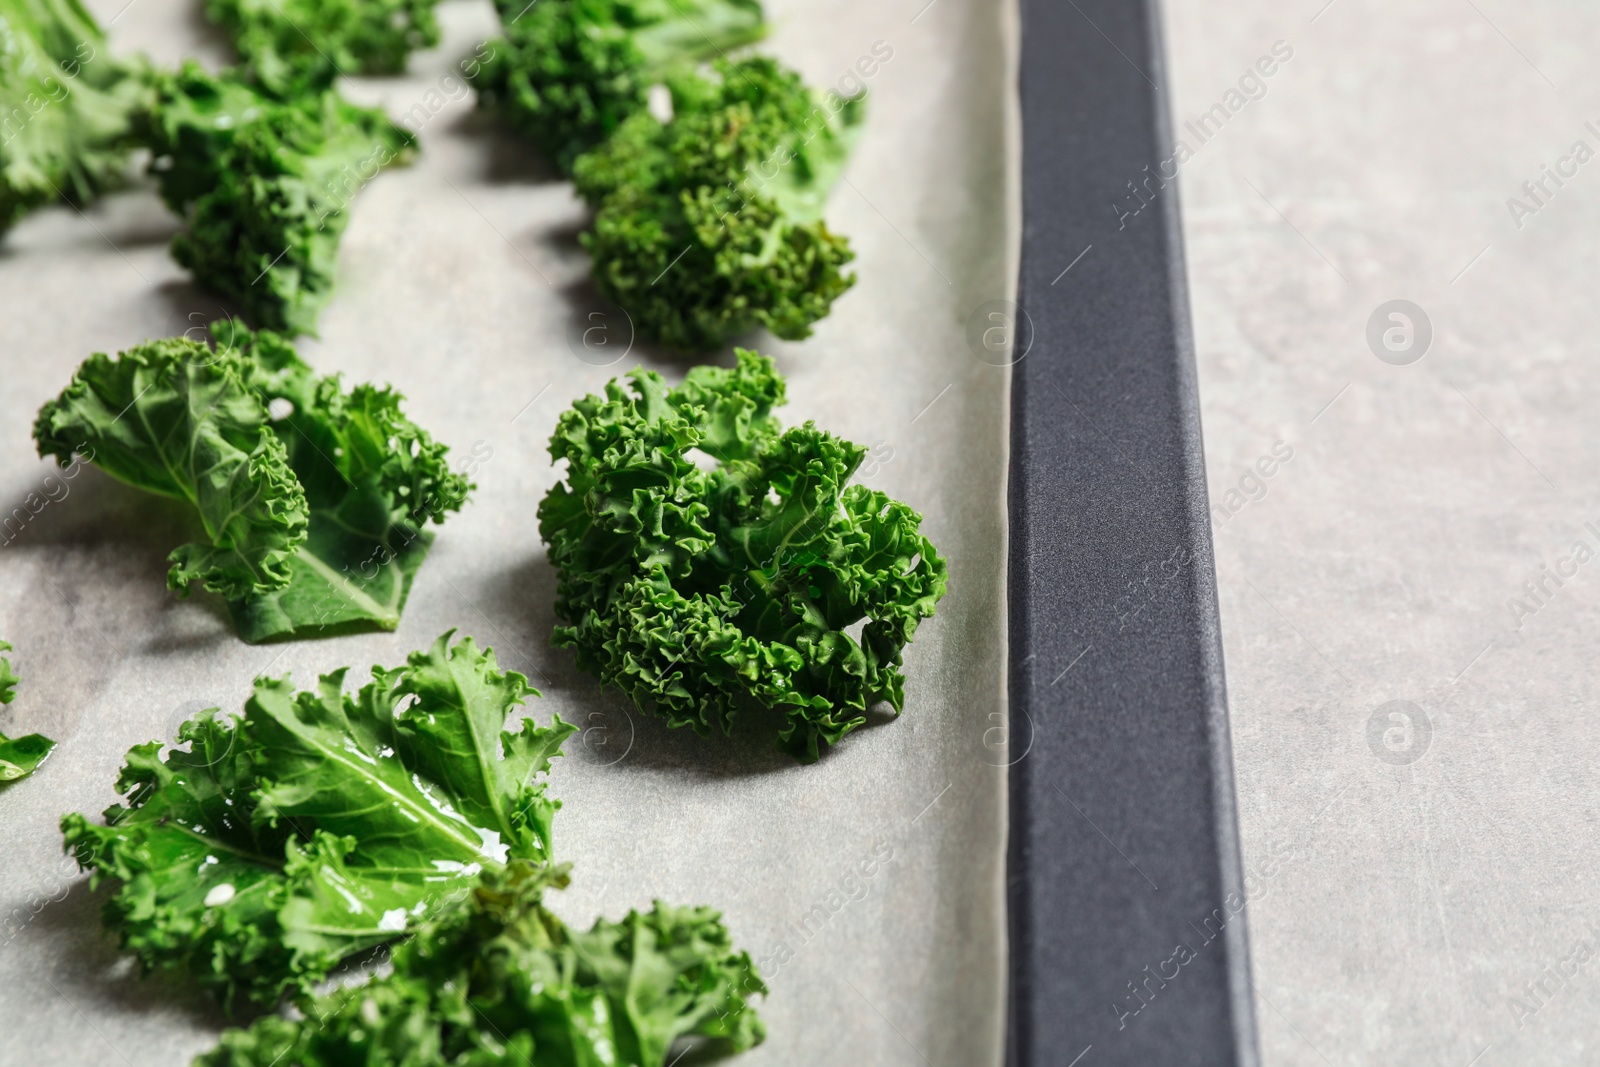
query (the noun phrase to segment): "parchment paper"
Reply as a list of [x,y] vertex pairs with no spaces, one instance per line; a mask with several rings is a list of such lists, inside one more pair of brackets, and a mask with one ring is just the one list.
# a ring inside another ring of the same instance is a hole
[[[165,503],[86,470],[0,550],[0,634],[14,642],[22,687],[0,730],[51,734],[61,746],[34,778],[0,794],[0,1063],[177,1065],[210,1045],[223,1022],[183,981],[139,978],[98,924],[98,902],[60,854],[59,815],[103,810],[127,747],[173,734],[185,716],[207,706],[239,709],[255,675],[290,673],[301,686],[337,666],[395,665],[450,626],[474,635],[545,691],[533,714],[558,713],[583,727],[553,774],[559,854],[575,864],[575,884],[555,904],[575,924],[661,899],[722,907],[737,941],[769,964],[768,1041],[741,1064],[997,1064],[1001,1054],[1004,936],[1003,564],[1007,371],[976,359],[964,339],[969,312],[1012,293],[1015,196],[1010,7],[988,0],[774,1],[771,49],[819,84],[870,87],[870,125],[828,217],[857,249],[860,282],[805,344],[761,343],[789,376],[789,422],[812,420],[874,449],[863,480],[917,506],[951,566],[951,592],[909,649],[905,716],[858,732],[818,765],[803,768],[763,746],[705,742],[640,718],[548,646],[554,578],[535,528],[535,505],[557,475],[544,448],[558,412],[639,360],[677,379],[688,366],[638,349],[614,367],[590,366],[567,347],[567,325],[595,305],[577,235],[585,212],[529,151],[479,118],[450,74],[495,27],[487,2],[444,3],[445,46],[415,59],[407,78],[352,83],[351,94],[402,115],[423,104],[420,159],[363,190],[343,243],[339,292],[302,352],[319,370],[396,384],[414,418],[477,467],[475,499],[443,527],[396,632],[252,648],[238,641],[214,599],[173,600],[163,586],[166,552],[193,534]],[[32,416],[88,354],[179,333],[219,315],[219,304],[191,286],[164,248],[176,225],[147,185],[88,209],[50,208],[20,225],[0,248],[0,509],[9,514],[51,473],[30,444]],[[104,0],[93,5],[120,53],[225,58],[190,2]]]
[[[1594,663],[1600,632],[1600,574],[1572,558],[1577,541],[1600,550],[1595,465],[1600,384],[1595,236],[1600,224],[1600,165],[1572,159],[1576,141],[1599,151],[1600,85],[1590,55],[1600,16],[1591,6],[1480,1],[1431,4],[1171,0],[1166,9],[1177,130],[1196,151],[1181,175],[1249,903],[1256,1009],[1265,1064],[1557,1065],[1594,1063],[1600,1054],[1599,867],[1595,861],[1600,745]],[[1430,348],[1406,366],[1380,360],[1366,338],[1373,311],[1395,298],[1416,303],[1433,326]],[[1279,40],[1294,51],[1276,70],[1229,108],[1227,93]],[[1203,146],[1184,127],[1222,103]],[[1544,166],[1567,172],[1531,199],[1522,184],[1544,178]],[[1568,574],[1530,597],[1544,566]],[[1294,453],[1276,464],[1275,443]]]

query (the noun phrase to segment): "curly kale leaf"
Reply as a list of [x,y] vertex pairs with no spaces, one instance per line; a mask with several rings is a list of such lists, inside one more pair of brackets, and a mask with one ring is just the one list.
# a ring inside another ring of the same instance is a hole
[[719,914],[707,908],[677,908],[657,903],[648,913],[632,912],[621,922],[598,921],[590,931],[571,931],[543,905],[543,892],[567,885],[567,868],[517,862],[486,873],[470,895],[424,925],[414,938],[394,950],[392,972],[361,985],[337,989],[308,1003],[301,1019],[270,1016],[223,1034],[218,1048],[194,1061],[198,1067],[265,1067],[278,1062],[313,1067],[360,1063],[437,1067],[522,1063],[551,1067],[665,1067],[670,1047],[681,1036],[711,1039],[719,1052],[741,1052],[763,1041],[765,1028],[749,999],[768,992],[746,953],[735,951]]
[[147,343],[113,357],[96,352],[79,368],[67,390],[40,409],[34,432],[41,456],[54,456],[65,467],[77,452],[91,455],[96,466],[129,485],[190,502],[200,518],[210,543],[185,545],[172,552],[168,585],[182,596],[195,584],[226,597],[239,598],[283,588],[290,581],[290,560],[307,539],[307,501],[261,401],[249,387],[246,362],[234,353],[214,352],[198,342],[177,338]]
[[163,197],[189,224],[172,242],[173,255],[205,287],[239,301],[247,317],[257,325],[294,334],[315,332],[317,317],[331,295],[335,281],[338,249],[352,199],[382,168],[409,158],[412,138],[378,110],[351,105],[331,89],[305,92],[283,102],[248,84],[237,75],[211,75],[190,61],[180,71],[156,77],[156,101],[147,132]]
[[250,384],[265,409],[281,414],[272,424],[305,493],[310,517],[308,541],[290,562],[290,580],[284,587],[231,602],[230,607],[240,635],[252,642],[296,634],[371,627],[393,630],[434,536],[425,527],[461,507],[473,486],[465,476],[449,468],[448,449],[402,414],[400,393],[364,383],[344,392],[338,377],[317,377],[282,336],[266,331],[254,333],[228,320],[211,327],[220,349],[240,353],[250,370]]
[[[845,486],[864,456],[863,449],[807,425],[782,432],[770,412],[784,400],[784,384],[770,359],[738,349],[736,368],[695,367],[675,390],[653,372],[636,371],[607,385],[604,397],[586,396],[562,416],[550,444],[553,458],[568,461],[567,479],[552,488],[539,507],[540,530],[559,574],[554,644],[575,649],[579,665],[679,726],[728,732],[741,702],[754,702],[782,713],[781,747],[806,763],[864,722],[868,704],[885,700],[898,712],[903,706],[902,650],[946,590],[946,564],[919,531],[920,515],[905,505],[861,486]],[[715,462],[696,464],[693,451]]]
[[184,969],[230,1004],[237,996],[268,1004],[287,991],[306,992],[343,959],[405,935],[446,898],[470,890],[480,871],[516,859],[549,860],[555,801],[539,780],[573,728],[557,719],[545,729],[528,717],[508,731],[507,719],[533,690],[521,674],[499,671],[492,652],[446,634],[398,669],[373,668],[373,680],[353,696],[343,692],[344,670],[323,677],[314,691],[295,693],[287,679],[259,679],[241,717],[221,721],[209,710],[184,723],[175,748],[162,755],[159,741],[131,749],[117,785],[127,802],[106,810],[104,827],[72,813],[61,820],[66,844],[96,884],[114,883],[103,918],[147,968]]
[[132,120],[147,94],[138,75],[110,58],[102,30],[78,0],[0,0],[0,234],[34,206],[56,199],[82,204],[123,176],[133,144]]
[[0,732],[0,787],[4,787],[30,775],[39,767],[55,748],[57,742],[40,734],[36,733],[10,738]]
[[[0,656],[0,704],[10,704],[15,698],[17,686],[20,682],[20,678],[16,675],[8,658]],[[0,652],[11,651],[13,647],[10,643],[0,640]]]
[[439,44],[440,32],[434,10],[437,0],[206,0],[206,15],[231,36],[241,60],[256,82],[279,97],[328,86],[340,75],[401,73],[411,52]]
[[767,32],[759,0],[538,0],[498,0],[506,39],[494,42],[494,52],[478,83],[480,104],[497,109],[556,163],[561,172],[569,172],[576,157],[604,142],[629,116],[646,108],[649,89],[672,72],[761,38]]
[[[0,732],[0,787],[4,787],[33,773],[53,750],[56,742],[38,733],[11,738]],[[20,680],[14,672],[8,658],[0,657],[0,704],[10,704],[15,697],[15,689]],[[0,652],[9,651],[13,648],[8,642],[0,641]]]
[[217,350],[187,339],[157,340],[111,358],[97,353],[82,366],[61,396],[43,406],[34,431],[41,453],[68,465],[76,451],[127,484],[191,502],[211,541],[175,550],[168,584],[184,596],[195,583],[226,598],[239,633],[247,642],[365,628],[394,629],[433,536],[423,527],[461,506],[472,484],[448,467],[447,450],[403,415],[397,392],[365,384],[344,393],[337,377],[318,378],[281,336],[227,322],[216,324]]
[[820,218],[828,195],[842,172],[864,117],[864,98],[812,93],[798,77],[767,58],[732,63],[718,60],[711,78],[691,72],[670,78],[675,117],[664,123],[648,112],[635,113],[606,143],[577,160],[573,173],[578,190],[597,210],[592,230],[582,235],[598,288],[627,311],[641,335],[678,350],[703,351],[717,347],[733,335],[759,325],[788,340],[804,338],[855,280],[842,269],[854,257],[845,239],[830,232]]

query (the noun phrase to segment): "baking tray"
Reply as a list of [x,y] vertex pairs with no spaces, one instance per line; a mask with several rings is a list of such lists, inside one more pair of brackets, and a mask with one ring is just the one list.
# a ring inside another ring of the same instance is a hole
[[[238,708],[253,676],[395,662],[451,625],[473,633],[546,691],[535,711],[579,721],[582,740],[555,771],[560,842],[579,878],[558,906],[575,923],[664,897],[724,907],[737,939],[776,967],[769,1042],[737,1064],[981,1064],[1110,1063],[1254,1063],[1240,881],[1175,191],[1130,199],[1166,142],[1155,9],[1143,3],[1023,0],[1018,170],[1013,8],[988,0],[875,5],[777,3],[772,47],[822,85],[866,77],[874,96],[869,129],[829,218],[856,242],[861,283],[807,343],[765,343],[791,378],[790,422],[812,418],[871,447],[865,480],[917,505],[952,565],[952,593],[909,651],[906,718],[856,735],[819,767],[796,769],[758,749],[720,752],[634,716],[549,649],[551,576],[531,532],[533,505],[555,475],[541,453],[555,414],[622,368],[592,365],[562,339],[594,299],[573,240],[584,211],[526,150],[473,117],[453,61],[491,30],[482,4],[446,3],[447,44],[402,78],[350,90],[399,114],[424,105],[423,157],[363,192],[344,244],[339,292],[306,356],[320,369],[397,384],[420,423],[480,463],[478,500],[444,527],[397,632],[252,649],[235,641],[217,604],[171,601],[161,584],[162,556],[188,534],[158,503],[89,474],[0,554],[0,634],[18,641],[23,694],[3,719],[12,734],[42,729],[63,743],[37,778],[0,796],[9,854],[0,875],[0,1020],[45,1036],[0,1046],[0,1063],[184,1063],[225,1023],[180,982],[137,979],[97,925],[97,904],[51,842],[60,812],[103,809],[122,753],[207,705]],[[48,470],[29,459],[29,417],[86,353],[182,332],[222,311],[172,265],[163,247],[174,226],[147,188],[109,198],[81,216],[56,208],[18,228],[0,258],[7,286],[4,501],[22,502]],[[223,56],[188,4],[98,5],[118,51]],[[1156,979],[1180,941],[1199,950],[1172,979]],[[642,349],[633,355],[673,377],[685,368]],[[867,882],[848,874],[886,851],[893,855]]]
[[1023,0],[1020,87],[1022,122],[1022,225],[1017,362],[1013,369],[1010,494],[1011,813],[1008,863],[1010,958],[1009,1062],[1015,1065],[1253,1064],[1257,1062],[1219,626],[1176,183],[1157,5],[1153,0]]

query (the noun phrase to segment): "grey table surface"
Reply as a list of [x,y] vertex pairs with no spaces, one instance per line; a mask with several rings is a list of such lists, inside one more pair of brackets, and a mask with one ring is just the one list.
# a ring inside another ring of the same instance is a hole
[[[1593,658],[1600,631],[1600,511],[1596,276],[1600,202],[1600,82],[1590,55],[1600,19],[1592,5],[1466,0],[1404,5],[1367,0],[1169,0],[1166,14],[1180,170],[1251,922],[1253,977],[1264,1062],[1272,1067],[1339,1064],[1587,1064],[1600,1057],[1600,871],[1595,861],[1600,735]],[[1432,324],[1428,348],[1383,312],[1375,351],[1367,324],[1390,300],[1411,300]],[[1529,595],[1549,567],[1569,575]]]
[[[979,361],[966,344],[967,313],[1013,292],[1014,160],[1010,9],[984,0],[773,2],[770,48],[821,86],[870,86],[869,126],[828,217],[855,245],[860,282],[806,343],[761,342],[789,377],[788,424],[811,420],[873,449],[863,480],[919,507],[953,574],[950,594],[910,648],[905,716],[851,737],[818,766],[800,767],[771,751],[706,743],[637,716],[548,646],[554,578],[535,530],[535,505],[558,476],[544,448],[559,411],[638,360],[676,379],[686,366],[639,349],[618,366],[592,367],[567,349],[566,326],[592,304],[578,233],[584,210],[526,149],[475,116],[454,64],[495,28],[488,0],[446,0],[444,47],[415,58],[407,77],[351,84],[350,93],[399,115],[424,107],[416,164],[378,176],[357,198],[341,252],[339,292],[302,352],[318,370],[397,385],[415,419],[463,456],[478,455],[476,498],[442,528],[397,631],[254,648],[236,640],[217,602],[173,600],[163,586],[165,554],[187,535],[164,504],[88,471],[0,551],[0,634],[14,642],[22,687],[0,730],[54,735],[61,746],[35,777],[0,794],[0,1064],[177,1064],[210,1045],[223,1021],[180,981],[140,979],[99,926],[96,900],[60,854],[59,815],[103,810],[127,747],[173,734],[186,715],[208,706],[238,709],[257,673],[291,674],[300,685],[337,666],[395,665],[450,626],[475,636],[545,691],[533,714],[558,713],[584,728],[552,773],[558,851],[575,865],[575,882],[554,907],[574,924],[662,899],[713,904],[770,974],[769,1040],[741,1064],[998,1064],[1001,1050],[1005,753],[985,746],[1003,709],[1006,369]],[[16,228],[0,252],[0,515],[24,504],[48,474],[28,438],[34,412],[90,353],[180,333],[218,314],[171,260],[165,246],[176,225],[148,186],[110,196],[84,213],[49,208]],[[221,59],[223,46],[198,18],[199,0],[96,0],[117,51]]]

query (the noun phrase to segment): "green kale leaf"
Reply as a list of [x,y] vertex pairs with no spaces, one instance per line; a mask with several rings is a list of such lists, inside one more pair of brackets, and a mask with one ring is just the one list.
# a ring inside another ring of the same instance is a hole
[[[0,732],[0,787],[4,787],[33,773],[53,750],[56,742],[38,733],[11,738]],[[0,704],[10,704],[15,697],[15,689],[20,680],[14,672],[8,658],[0,657]],[[8,642],[0,641],[0,651],[10,651],[12,647]]]
[[553,459],[568,461],[566,480],[553,486],[539,507],[540,530],[558,575],[554,644],[575,649],[579,666],[629,694],[640,709],[664,714],[670,725],[729,732],[740,702],[760,704],[782,713],[781,747],[806,763],[864,722],[868,704],[885,700],[898,712],[903,706],[902,650],[946,590],[946,565],[919,529],[921,516],[880,492],[846,484],[863,459],[864,449],[807,425],[782,432],[770,412],[784,401],[784,384],[770,359],[738,349],[735,369],[695,366],[681,386],[670,390],[657,373],[639,370],[607,385],[604,397],[586,396],[561,416],[549,446]]
[[447,449],[403,415],[397,392],[365,384],[344,392],[337,377],[317,377],[282,336],[223,322],[213,325],[217,349],[187,338],[150,342],[112,358],[98,353],[84,363],[65,392],[40,410],[34,433],[41,453],[68,465],[75,451],[92,456],[94,464],[129,485],[188,501],[197,511],[210,543],[185,545],[174,552],[167,584],[182,596],[195,584],[226,598],[239,636],[251,642],[362,629],[394,629],[432,538],[424,525],[460,508],[472,484],[448,467]]
[[306,1004],[302,1019],[269,1016],[223,1034],[218,1048],[194,1061],[197,1067],[267,1067],[270,1063],[318,1067],[360,1063],[439,1067],[524,1063],[548,1067],[665,1067],[670,1047],[681,1037],[710,1039],[716,1052],[741,1052],[763,1041],[766,1031],[749,998],[768,992],[746,952],[736,952],[719,914],[707,908],[676,908],[657,902],[649,912],[631,912],[622,922],[598,921],[590,931],[570,930],[543,905],[543,891],[567,885],[567,868],[515,861],[506,867],[486,870],[471,893],[423,925],[414,938],[393,950],[393,972],[360,985],[336,989]]
[[630,117],[606,143],[578,159],[573,172],[578,191],[597,211],[592,230],[582,235],[599,291],[630,314],[638,334],[676,350],[707,351],[748,328],[763,326],[787,340],[808,337],[812,326],[855,281],[843,268],[854,257],[845,239],[830,232],[821,217],[827,196],[843,171],[864,119],[864,98],[812,93],[797,76],[767,58],[716,61],[711,77],[689,72],[669,79],[675,116],[665,124],[646,110]]
[[7,786],[14,782],[30,775],[38,768],[55,748],[56,742],[38,733],[11,738],[0,732],[0,787]]
[[[15,691],[20,679],[15,673],[8,658],[0,656],[0,704],[10,704],[15,698]],[[10,643],[0,640],[0,651],[11,651],[13,647]]]
[[80,205],[123,176],[134,141],[132,131],[134,114],[143,106],[147,93],[137,72],[111,59],[102,30],[78,0],[0,0],[0,234],[33,207],[59,198]]
[[96,352],[79,368],[67,390],[41,408],[34,430],[41,456],[55,456],[63,466],[71,464],[74,451],[92,454],[94,463],[113,477],[136,487],[189,502],[197,512],[209,541],[182,546],[172,553],[168,585],[182,596],[195,584],[227,598],[239,598],[283,587],[289,581],[289,561],[305,541],[308,516],[306,500],[263,405],[248,385],[248,370],[241,358],[182,338],[151,342],[113,357]]
[[344,669],[322,677],[314,691],[295,693],[287,679],[259,679],[241,717],[221,721],[212,709],[185,722],[175,747],[162,756],[159,741],[133,748],[117,783],[127,802],[106,810],[104,827],[72,813],[61,820],[66,845],[96,884],[114,884],[103,918],[147,968],[183,969],[229,1004],[240,998],[270,1004],[285,992],[305,993],[343,959],[406,935],[447,898],[470,891],[480,872],[516,859],[548,861],[556,802],[538,780],[573,729],[558,718],[546,729],[525,716],[517,728],[505,729],[508,718],[532,690],[521,674],[500,671],[491,651],[447,633],[398,669],[372,668],[372,681],[353,696],[343,692]]
[[156,101],[143,134],[155,154],[152,165],[167,204],[185,217],[188,226],[173,239],[172,254],[204,287],[240,302],[246,317],[258,326],[294,334],[315,332],[317,318],[335,285],[338,247],[355,194],[384,167],[409,160],[413,139],[379,110],[352,105],[332,89],[306,92],[281,101],[234,74],[214,75],[187,61],[180,71],[155,76]]
[[394,74],[403,72],[409,53],[439,44],[440,31],[434,11],[437,0],[205,0],[206,15],[231,36],[241,60],[257,83],[281,98],[330,85],[338,75]]
[[486,64],[478,83],[480,105],[498,109],[567,174],[578,155],[599,145],[631,115],[646,108],[649,89],[671,73],[761,38],[767,30],[759,0],[538,0],[497,0],[506,39],[494,42],[493,58]]
[[306,495],[310,517],[308,542],[290,562],[290,580],[285,586],[229,604],[240,633],[249,642],[313,631],[327,632],[350,628],[395,629],[416,574],[434,538],[424,526],[460,509],[473,485],[465,476],[450,469],[447,448],[407,418],[400,409],[401,395],[389,388],[362,383],[345,393],[337,377],[317,377],[283,337],[265,330],[255,334],[228,320],[212,325],[218,346],[246,356],[254,389],[266,409],[286,412],[273,424]]

